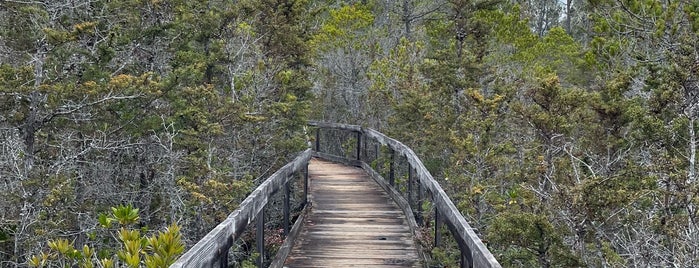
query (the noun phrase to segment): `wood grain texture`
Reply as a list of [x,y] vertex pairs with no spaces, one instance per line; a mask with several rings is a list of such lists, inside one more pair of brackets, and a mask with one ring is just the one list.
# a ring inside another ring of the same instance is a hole
[[227,218],[211,231],[173,264],[169,268],[200,267],[211,267],[219,260],[221,256],[226,256],[231,246],[238,238],[249,224],[253,222],[268,202],[272,195],[276,192],[292,178],[291,175],[302,170],[306,165],[311,157],[311,150],[309,149],[302,153],[291,162],[286,165],[273,174],[268,178],[259,186],[240,204],[239,208],[230,214]]
[[[316,205],[304,226],[300,239],[295,243],[287,263],[290,267],[363,267],[368,266],[393,267],[420,266],[420,261],[410,232],[416,225],[415,219],[404,216],[413,214],[406,200],[398,200],[400,209],[389,196],[398,196],[392,186],[382,184],[383,190],[357,166],[364,167],[379,182],[378,175],[364,162],[312,151],[308,149],[294,160],[276,172],[249,195],[233,213],[180,258],[172,267],[211,267],[227,253],[231,245],[266,205],[271,195],[288,182],[291,174],[300,171],[313,155],[325,158],[356,167],[349,167],[324,161],[314,160],[312,187],[312,200]],[[393,156],[404,156],[415,171],[414,175],[422,188],[431,194],[433,204],[460,247],[462,255],[462,267],[501,267],[497,261],[457,209],[414,152],[399,141],[392,139],[377,131],[359,126],[317,122],[309,122],[311,126],[355,132],[363,139],[369,139],[390,147]],[[412,250],[412,253],[399,253],[400,248]]]
[[313,158],[309,164],[311,209],[305,219],[304,225],[285,263],[284,267],[422,267],[411,231],[404,213],[381,187],[360,168],[346,166]]
[[[408,225],[412,232],[413,236],[417,236],[420,228],[416,220],[411,207],[407,200],[392,186],[389,183],[386,179],[382,177],[379,173],[372,169],[370,165],[362,161],[362,167],[379,185],[396,203],[401,209],[406,217]],[[422,259],[425,263],[429,263],[430,257],[421,246],[420,243],[416,244],[421,261]]]
[[289,234],[284,241],[271,263],[269,267],[272,268],[276,268],[283,267],[283,264],[288,256],[303,226],[303,223],[308,213],[309,208],[307,205],[294,224]]
[[469,260],[467,264],[462,262],[462,267],[480,267],[497,268],[502,267],[464,218],[439,184],[433,177],[411,148],[398,141],[387,136],[382,133],[372,129],[354,125],[320,122],[311,121],[309,125],[320,128],[335,129],[353,132],[361,132],[364,139],[370,139],[388,147],[393,151],[395,155],[405,157],[415,171],[415,175],[421,186],[433,196],[432,202],[444,219],[443,219],[459,246],[465,259]]

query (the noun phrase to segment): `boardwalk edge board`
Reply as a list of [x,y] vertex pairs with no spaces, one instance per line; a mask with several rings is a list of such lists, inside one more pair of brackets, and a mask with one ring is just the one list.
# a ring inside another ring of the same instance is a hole
[[[394,187],[390,186],[387,182],[379,173],[372,169],[370,165],[364,162],[363,161],[361,166],[370,176],[376,182],[386,191],[402,210],[407,219],[409,227],[414,238],[418,236],[419,225],[418,225],[409,203]],[[430,264],[430,259],[429,255],[425,254],[421,244],[416,241],[416,245],[418,248],[418,253],[423,261],[425,268],[429,262]]]
[[[310,182],[310,199],[313,205],[306,216],[303,227],[284,265],[289,268],[302,267],[373,267],[380,266],[403,267],[423,267],[424,263],[421,259],[417,244],[408,222],[408,216],[385,189],[364,169],[320,158],[312,160],[309,166]],[[317,196],[325,196],[320,201]],[[337,197],[333,199],[326,196]]]
[[272,268],[278,268],[283,267],[284,263],[292,249],[294,242],[298,236],[300,231],[302,228],[308,211],[312,205],[309,203],[303,210],[297,219],[285,240],[282,245],[279,249],[277,253],[269,267]]
[[387,136],[382,133],[372,129],[354,125],[332,123],[312,121],[308,125],[323,129],[335,129],[361,133],[362,138],[374,140],[381,144],[389,147],[397,155],[405,157],[415,171],[415,175],[422,186],[431,193],[434,199],[433,201],[450,230],[453,234],[462,251],[470,251],[470,256],[463,256],[471,261],[472,267],[488,267],[497,268],[501,266],[492,254],[483,243],[452,202],[439,184],[432,176],[411,148],[398,141]]

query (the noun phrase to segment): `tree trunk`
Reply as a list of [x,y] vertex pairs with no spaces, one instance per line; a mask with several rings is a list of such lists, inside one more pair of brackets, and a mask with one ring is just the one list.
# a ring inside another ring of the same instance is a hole
[[411,15],[412,11],[410,5],[410,0],[404,0],[403,5],[403,19],[405,30],[405,35],[408,40],[412,40],[411,33],[411,27],[412,17]]
[[20,129],[25,147],[25,161],[24,166],[26,174],[31,170],[34,164],[34,150],[35,134],[39,127],[37,117],[37,110],[39,109],[41,94],[36,90],[28,95],[29,103],[28,112]]
[[693,184],[696,180],[696,170],[695,166],[696,158],[696,135],[694,127],[694,118],[690,114],[689,118],[689,140],[690,138],[689,145],[689,152],[690,150],[689,159],[689,168],[688,172],[687,185]]
[[20,128],[25,147],[25,174],[28,174],[34,164],[34,149],[35,135],[41,126],[42,122],[38,119],[38,111],[40,108],[43,101],[44,95],[38,91],[39,86],[43,83],[43,76],[44,70],[43,66],[47,49],[45,44],[38,49],[36,54],[34,57],[35,64],[34,69],[34,90],[28,95],[29,101],[28,111],[23,123]]
[[566,0],[566,14],[565,29],[568,34],[571,34],[571,20],[572,6],[573,0]]

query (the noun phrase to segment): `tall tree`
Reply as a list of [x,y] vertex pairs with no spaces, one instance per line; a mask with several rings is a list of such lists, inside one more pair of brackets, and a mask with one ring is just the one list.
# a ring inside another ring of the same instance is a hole
[[319,80],[316,85],[316,95],[323,104],[319,117],[332,121],[353,122],[366,119],[366,112],[367,90],[369,86],[366,74],[374,58],[381,53],[381,49],[376,38],[380,30],[373,27],[375,18],[368,5],[358,4],[344,4],[339,8],[329,10],[327,18],[312,38],[311,43],[317,56],[317,64],[319,68]]
[[[654,201],[664,208],[653,213],[660,218],[659,234],[663,237],[652,255],[646,258],[632,259],[634,263],[656,263],[660,260],[665,260],[663,265],[696,266],[696,250],[689,245],[697,242],[697,218],[695,194],[696,170],[696,123],[698,119],[699,90],[697,61],[699,50],[697,46],[696,8],[697,4],[690,1],[591,1],[597,10],[596,28],[598,35],[593,43],[600,52],[605,51],[610,56],[606,62],[611,66],[634,70],[634,78],[643,82],[635,88],[645,89],[637,94],[644,97],[649,111],[646,122],[655,126],[654,130],[647,133],[651,147],[646,151],[656,156],[651,161],[657,166],[651,168],[657,176],[660,199]],[[663,163],[674,163],[671,169],[655,169]]]
[[310,86],[307,76],[305,1],[241,1],[235,4],[224,1],[187,2],[183,1],[6,1],[1,3],[0,48],[4,51],[0,68],[0,131],[3,156],[0,160],[0,173],[8,190],[1,193],[2,220],[0,226],[0,266],[24,266],[28,257],[44,249],[49,239],[69,235],[81,244],[92,239],[97,211],[119,204],[132,203],[141,210],[141,227],[158,228],[178,220],[186,242],[191,245],[231,211],[257,181],[303,147],[303,127],[309,112]]

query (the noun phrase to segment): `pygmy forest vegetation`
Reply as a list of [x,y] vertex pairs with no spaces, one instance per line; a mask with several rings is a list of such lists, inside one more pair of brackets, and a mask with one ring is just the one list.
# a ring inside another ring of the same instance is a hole
[[[699,267],[699,180],[696,167],[699,114],[699,1],[693,0],[227,0],[0,0],[0,267],[166,267],[232,212],[259,183],[303,150],[313,138],[308,120],[356,124],[377,129],[413,148],[503,267]],[[454,246],[434,249],[426,242],[422,247],[432,255],[432,267],[455,266],[460,256]],[[243,267],[254,263],[249,237],[238,242],[232,261]],[[280,244],[273,234],[266,243]]]

